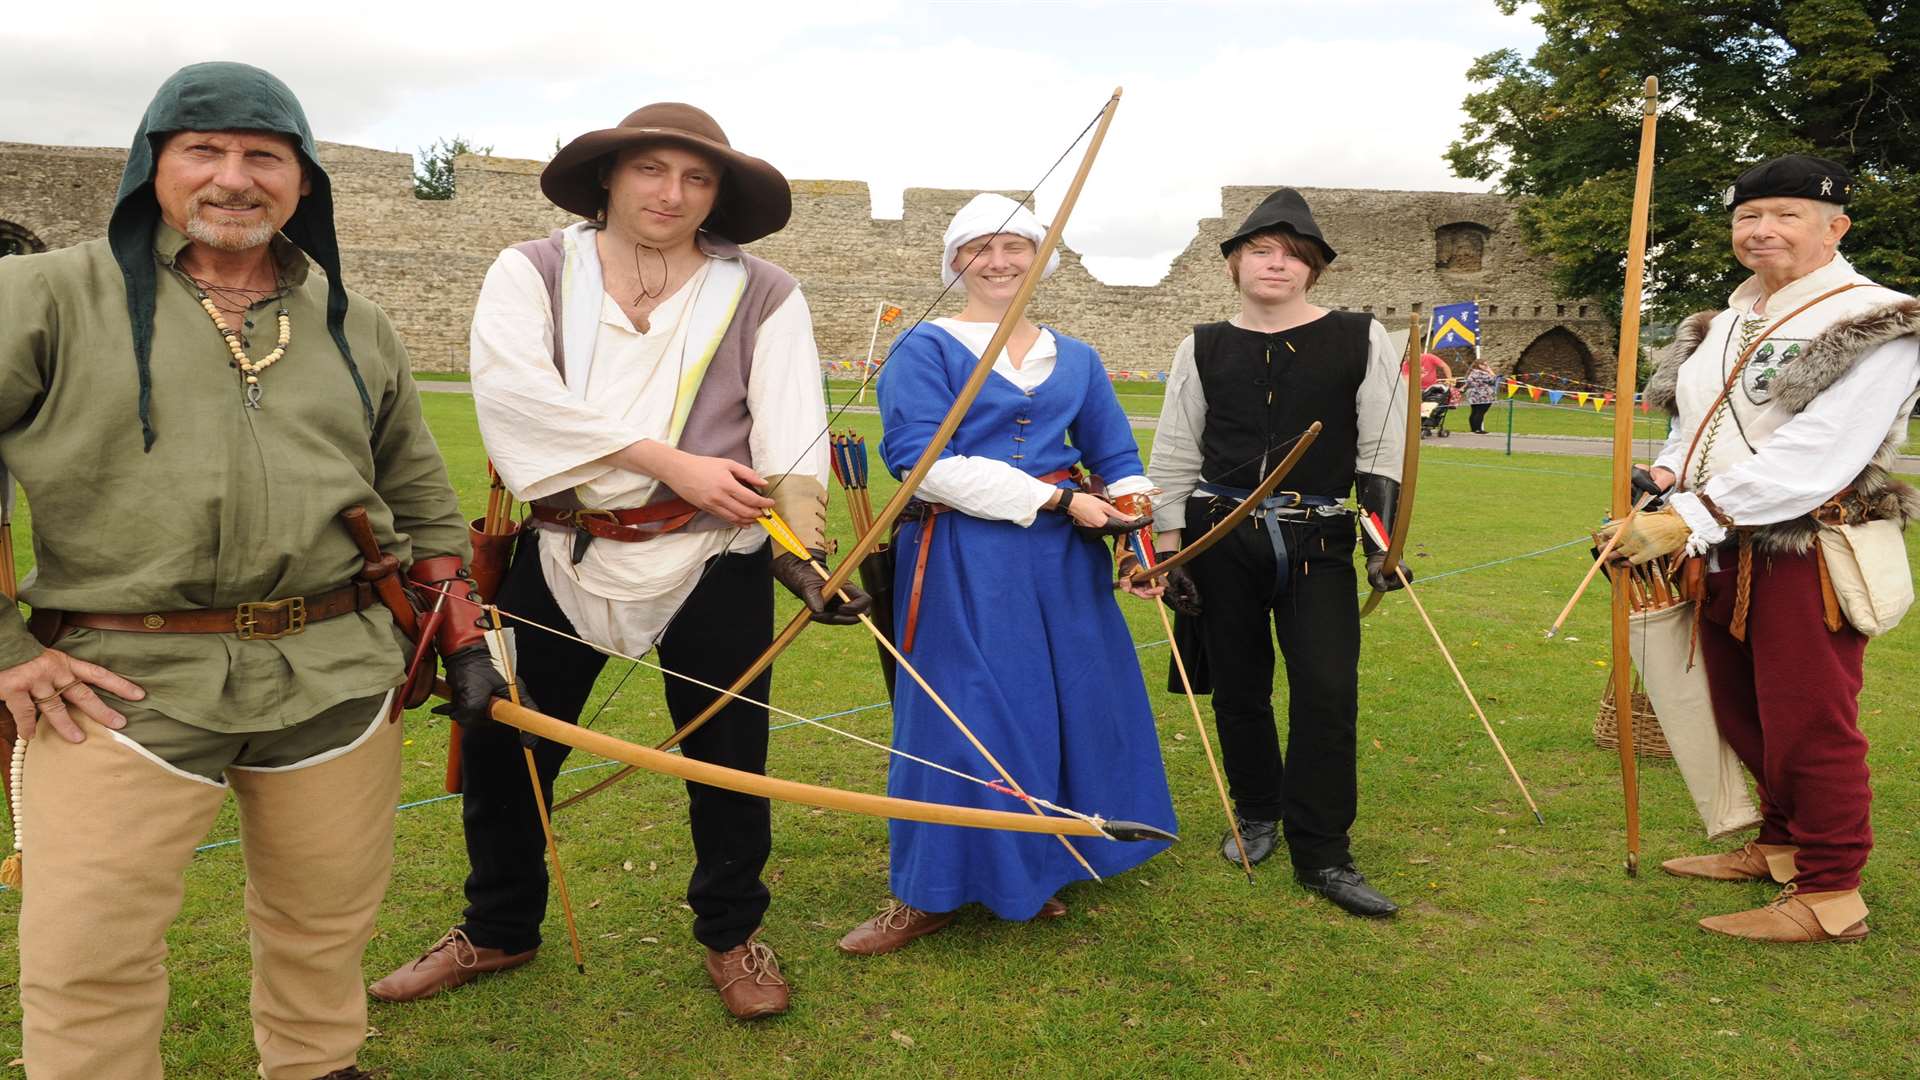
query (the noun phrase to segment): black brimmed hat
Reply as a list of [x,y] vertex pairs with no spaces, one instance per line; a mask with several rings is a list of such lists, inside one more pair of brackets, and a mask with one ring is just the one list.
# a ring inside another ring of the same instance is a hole
[[719,125],[705,111],[684,103],[655,103],[632,112],[616,127],[589,132],[574,139],[558,152],[541,173],[541,190],[557,206],[591,220],[597,218],[606,202],[600,167],[601,160],[628,148],[657,142],[677,145],[712,158],[723,167],[719,196],[702,229],[738,244],[746,244],[781,230],[791,217],[791,190],[785,177],[768,162],[733,149]]
[[1293,188],[1280,188],[1265,198],[1246,219],[1235,233],[1220,244],[1222,256],[1227,256],[1256,233],[1278,229],[1289,231],[1315,242],[1330,265],[1337,254],[1323,236],[1303,196]]
[[1725,193],[1725,202],[1729,209],[1752,199],[1771,197],[1790,197],[1811,199],[1842,205],[1848,202],[1854,187],[1853,179],[1844,167],[1832,160],[1801,154],[1790,154],[1766,161],[1745,170]]

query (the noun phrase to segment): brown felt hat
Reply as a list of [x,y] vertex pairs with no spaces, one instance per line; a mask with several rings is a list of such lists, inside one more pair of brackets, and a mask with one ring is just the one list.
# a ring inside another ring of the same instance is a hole
[[768,162],[733,149],[719,125],[704,111],[686,103],[665,102],[647,105],[631,113],[616,127],[588,132],[572,140],[553,157],[541,174],[541,190],[555,205],[588,219],[597,218],[607,202],[599,165],[603,158],[631,147],[660,142],[678,145],[711,157],[724,167],[719,196],[702,229],[737,244],[746,244],[781,230],[791,217],[791,192],[786,178]]

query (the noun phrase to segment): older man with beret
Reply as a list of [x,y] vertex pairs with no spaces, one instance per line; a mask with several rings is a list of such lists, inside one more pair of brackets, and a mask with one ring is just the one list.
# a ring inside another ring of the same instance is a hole
[[[461,583],[466,533],[436,445],[423,423],[403,348],[380,308],[343,287],[330,186],[299,101],[275,76],[243,64],[213,63],[185,67],[160,86],[133,141],[106,239],[0,262],[0,461],[22,484],[34,510],[31,630],[12,610],[0,612],[0,692],[28,750],[12,757],[25,867],[19,935],[24,1056],[32,1080],[145,1080],[159,1076],[167,994],[165,934],[183,902],[184,869],[231,791],[238,803],[254,976],[251,1003],[260,1074],[270,1080],[354,1077],[367,1026],[360,964],[389,875],[402,739],[387,707],[402,676],[403,639],[359,572],[366,562],[338,515],[362,506],[378,542],[425,582]],[[442,638],[455,688],[484,696],[497,683],[470,617],[451,620]]]
[[[1885,591],[1912,593],[1900,531],[1920,510],[1920,494],[1890,476],[1920,379],[1920,303],[1860,275],[1837,250],[1851,223],[1845,209],[1855,182],[1838,162],[1794,153],[1744,171],[1727,193],[1734,255],[1751,273],[1721,310],[1686,319],[1646,392],[1675,415],[1670,440],[1636,487],[1665,495],[1666,508],[1634,517],[1618,545],[1623,557],[1637,562],[1683,550],[1706,559],[1699,641],[1717,726],[1758,782],[1764,817],[1758,836],[1736,852],[1669,860],[1662,869],[1686,878],[1781,883],[1783,890],[1764,907],[1701,920],[1706,931],[1769,942],[1854,941],[1868,933],[1860,882],[1872,843],[1867,739],[1859,727],[1858,702],[1867,635],[1884,630],[1888,611],[1850,603],[1844,586],[1853,564]],[[1842,527],[1848,540],[1836,549],[1832,533]]]

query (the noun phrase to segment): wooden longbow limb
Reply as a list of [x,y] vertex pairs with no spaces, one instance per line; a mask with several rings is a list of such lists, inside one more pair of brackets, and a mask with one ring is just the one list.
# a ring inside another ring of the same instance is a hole
[[[497,699],[492,704],[491,718],[520,730],[599,756],[691,782],[767,798],[879,817],[967,827],[1029,833],[1095,837],[1123,841],[1177,841],[1177,836],[1151,825],[1089,817],[1035,816],[1025,813],[931,803],[806,784],[714,765],[630,742]],[[436,691],[446,697],[447,687],[438,682]]]
[[[1406,364],[1407,394],[1407,412],[1401,481],[1394,519],[1382,569],[1390,580],[1400,565],[1411,522],[1418,469],[1421,395],[1419,387],[1419,358],[1423,351],[1424,339],[1420,332],[1418,314],[1410,317]],[[1363,604],[1359,614],[1363,619],[1377,607],[1386,592],[1375,589]]]
[[[1650,76],[1644,83],[1642,127],[1626,258],[1616,383],[1611,512],[1617,521],[1630,515],[1633,408],[1639,353],[1640,313],[1654,163],[1655,134],[1658,116],[1658,80]],[[1633,720],[1630,632],[1629,573],[1612,574],[1612,675],[1626,826],[1626,873],[1637,876],[1640,848],[1639,796]]]
[[[1404,568],[1396,567],[1395,572],[1408,596],[1482,725],[1503,761],[1511,777],[1523,796],[1538,824],[1545,825],[1542,814],[1513,763],[1502,741],[1489,721],[1445,642],[1418,597]],[[1375,517],[1364,510],[1359,516],[1362,528],[1376,544],[1383,542]]]
[[1269,497],[1317,438],[1323,425],[1316,420],[1299,436],[1290,452],[1244,500],[1203,535],[1152,567],[1140,566],[1130,576],[1135,584],[1144,584],[1185,564],[1227,535],[1253,512],[1263,500]]
[[[1101,114],[1084,156],[1034,257],[1032,265],[970,375],[920,457],[866,531],[856,541],[822,590],[830,596],[846,584],[903,510],[945,448],[991,373],[994,363],[1020,321],[1042,277],[1041,271],[1059,244],[1061,235],[1086,181],[1120,101],[1121,91],[1117,87]],[[810,612],[802,609],[769,646],[728,688],[737,694],[762,673],[798,637],[811,620]],[[706,723],[732,699],[725,693],[655,748],[669,750]]]
[[1253,867],[1237,816],[1225,784],[1217,758],[1214,753],[1190,678],[1175,636],[1173,625],[1160,598],[1156,597],[1153,601],[1168,638],[1168,643],[1188,701],[1196,727],[1196,732],[1205,754],[1249,885],[1256,883]]

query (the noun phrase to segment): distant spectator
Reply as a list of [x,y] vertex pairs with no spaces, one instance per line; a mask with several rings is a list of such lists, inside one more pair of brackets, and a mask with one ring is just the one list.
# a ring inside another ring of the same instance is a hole
[[1470,407],[1470,426],[1473,433],[1488,434],[1484,426],[1484,417],[1496,399],[1497,379],[1490,367],[1484,360],[1476,358],[1470,366],[1465,379],[1466,400]]
[[[1450,366],[1440,357],[1430,352],[1425,352],[1420,357],[1421,373],[1420,371],[1421,387],[1423,393],[1438,382],[1452,380],[1454,376]],[[1400,369],[1403,376],[1407,371],[1407,365],[1403,362]]]

